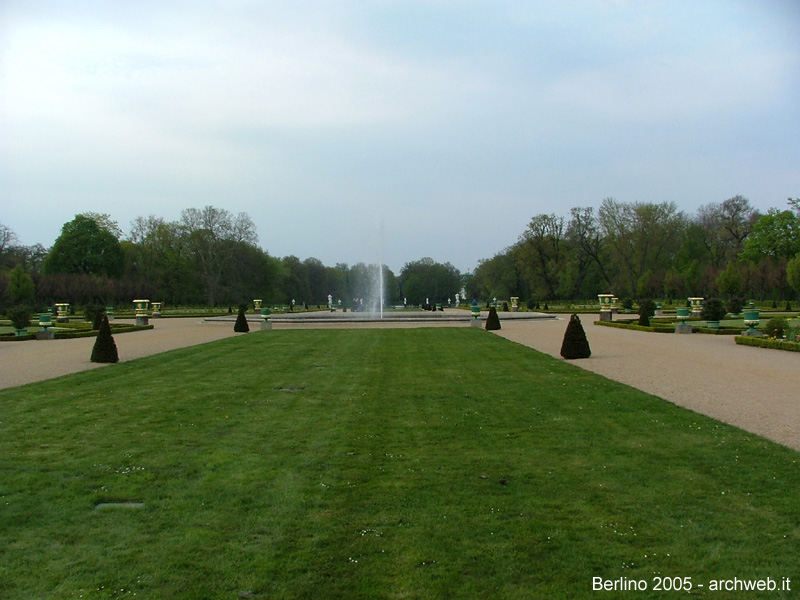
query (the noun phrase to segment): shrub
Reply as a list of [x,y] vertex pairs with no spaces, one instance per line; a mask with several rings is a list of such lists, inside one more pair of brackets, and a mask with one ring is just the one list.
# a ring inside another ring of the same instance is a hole
[[786,318],[774,317],[767,322],[765,329],[766,333],[769,337],[773,337],[777,339],[781,339],[789,328],[789,324]]
[[533,310],[537,308],[537,306],[534,300],[528,300],[526,303],[528,310]]
[[577,314],[573,314],[570,319],[563,339],[560,353],[562,357],[569,360],[573,359],[588,358],[591,354],[590,347],[580,320]]
[[90,361],[97,363],[117,363],[119,360],[117,348],[112,335],[110,325],[107,316],[103,314],[102,319],[92,351]]
[[792,309],[791,302],[789,301],[786,302],[785,311],[791,311]]
[[501,328],[500,320],[495,307],[491,307],[488,314],[485,326],[485,330],[500,330]]
[[103,305],[95,304],[90,304],[85,306],[84,310],[84,314],[87,322],[92,323],[92,329],[99,330],[105,313],[105,308]]
[[654,316],[656,307],[655,303],[651,300],[647,299],[648,300],[640,300],[639,305],[639,316],[638,325],[646,327],[650,325],[650,317]]
[[780,340],[775,340],[761,337],[741,336],[737,336],[735,339],[735,344],[782,350],[800,352],[800,343]]
[[720,321],[726,316],[727,311],[721,300],[715,298],[707,300],[704,304],[703,309],[701,314],[701,318],[707,321]]
[[245,305],[240,305],[238,314],[234,329],[235,332],[249,332],[249,326],[245,314]]
[[11,321],[14,328],[20,330],[25,329],[30,325],[31,313],[30,309],[23,305],[18,305],[8,310],[6,315]]
[[744,301],[740,298],[731,298],[727,306],[727,311],[732,314],[736,315],[740,313],[744,306]]
[[630,298],[624,298],[621,303],[624,310],[631,310],[633,307],[633,300]]
[[502,311],[505,312],[509,312],[509,307],[507,302],[503,302],[502,307]]

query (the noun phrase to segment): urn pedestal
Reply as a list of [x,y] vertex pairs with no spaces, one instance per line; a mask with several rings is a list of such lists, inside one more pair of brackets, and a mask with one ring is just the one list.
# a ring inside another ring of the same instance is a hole
[[49,312],[45,313],[40,313],[38,323],[42,330],[36,333],[36,340],[54,340],[54,331],[48,328],[52,326],[52,320],[51,316]]
[[744,324],[749,328],[742,334],[746,336],[757,337],[763,335],[762,333],[756,330],[756,328],[760,323],[760,316],[759,309],[750,307],[743,310]]
[[477,303],[477,301],[473,301],[471,305],[471,312],[470,325],[474,327],[481,327],[480,316],[480,308]]
[[703,297],[690,297],[688,299],[691,305],[691,317],[700,317],[702,313],[703,309]]
[[600,321],[612,321],[613,319],[612,307],[614,303],[614,298],[613,294],[599,294],[598,298],[600,305]]
[[69,308],[69,303],[55,303],[56,311],[56,318],[57,322],[61,323],[65,323],[69,322],[68,314]]
[[149,324],[149,319],[148,310],[150,302],[149,299],[137,299],[133,301],[135,310],[135,324],[138,326],[145,326]]
[[692,333],[692,325],[685,322],[690,316],[690,307],[686,306],[680,306],[676,308],[677,315],[676,317],[678,321],[675,325],[675,333]]

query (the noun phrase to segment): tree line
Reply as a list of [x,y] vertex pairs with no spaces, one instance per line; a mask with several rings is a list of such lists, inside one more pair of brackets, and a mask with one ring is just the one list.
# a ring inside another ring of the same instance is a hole
[[266,302],[293,305],[325,305],[330,297],[347,308],[362,309],[380,294],[375,292],[382,275],[385,304],[405,303],[416,304],[446,302],[462,289],[461,274],[449,263],[441,264],[428,257],[407,263],[397,277],[388,267],[362,263],[327,266],[313,256],[302,261],[296,256],[274,257],[259,247],[255,224],[246,213],[233,214],[217,207],[207,206],[203,209],[191,208],[182,211],[179,221],[169,222],[157,216],[137,217],[131,224],[129,234],[125,236],[117,223],[107,214],[83,213],[64,225],[50,250],[38,245],[30,247],[19,245],[12,229],[0,223],[0,303],[46,306],[60,301],[75,304],[128,304],[135,298],[148,298],[169,305],[233,306],[259,297]]
[[326,266],[317,258],[274,257],[259,247],[255,224],[246,213],[235,214],[212,206],[184,209],[178,221],[170,222],[156,216],[136,217],[127,236],[107,214],[83,213],[64,225],[52,247],[20,245],[12,229],[0,223],[0,308],[15,304],[46,306],[60,301],[75,304],[126,304],[135,298],[147,298],[171,305],[235,305],[261,297],[266,303],[325,305],[329,295],[347,307],[356,309],[376,296],[377,281],[383,276],[385,304],[447,304],[466,289],[467,298],[480,301],[517,296],[525,300],[578,300],[595,298],[598,293],[612,293],[621,298],[684,298],[688,296],[746,297],[781,300],[800,294],[800,200],[789,198],[787,209],[772,208],[762,215],[741,195],[721,202],[704,205],[692,217],[677,209],[676,203],[622,203],[607,197],[598,208],[573,207],[567,217],[550,214],[534,215],[515,244],[480,262],[474,272],[462,274],[449,263],[440,263],[428,257],[405,264],[397,276],[384,265],[364,264]]
[[745,297],[780,300],[800,295],[800,200],[789,198],[787,209],[772,208],[762,215],[743,197],[738,195],[722,202],[703,205],[693,217],[678,210],[676,203],[623,203],[610,198],[603,200],[598,210],[591,207],[572,207],[568,217],[546,214],[534,215],[516,243],[489,259],[480,262],[473,275],[469,291],[476,297],[517,297],[547,300],[574,300],[594,298],[598,293],[611,293],[620,298],[685,298],[689,296]]

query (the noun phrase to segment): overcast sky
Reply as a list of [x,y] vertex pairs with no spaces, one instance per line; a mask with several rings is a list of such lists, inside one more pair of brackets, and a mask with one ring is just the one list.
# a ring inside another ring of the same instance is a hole
[[467,271],[515,242],[534,214],[567,214],[571,206],[598,206],[605,196],[624,202],[674,202],[691,216],[699,206],[741,194],[762,212],[800,194],[800,3],[795,0],[543,1],[369,0],[339,1],[193,0],[81,1],[0,0],[0,222],[14,230],[24,245],[52,245],[63,224],[84,211],[107,213],[127,232],[134,217],[153,215],[176,221],[183,209],[210,205],[251,215],[262,247],[274,256],[318,257],[324,264],[375,262],[381,245],[383,260],[397,274],[406,262],[428,256]]

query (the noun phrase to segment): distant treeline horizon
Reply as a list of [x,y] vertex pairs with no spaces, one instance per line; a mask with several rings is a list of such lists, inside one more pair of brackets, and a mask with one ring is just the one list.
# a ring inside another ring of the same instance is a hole
[[143,297],[170,305],[233,305],[259,298],[271,303],[326,304],[329,295],[349,308],[378,297],[378,281],[383,280],[385,304],[453,303],[456,298],[485,302],[493,298],[546,301],[592,299],[600,293],[612,293],[621,298],[746,297],[782,300],[800,295],[800,200],[788,198],[788,209],[772,208],[762,215],[741,195],[721,202],[704,205],[692,217],[677,209],[676,203],[622,203],[607,197],[596,212],[592,207],[572,207],[569,218],[546,213],[533,216],[515,244],[480,262],[472,273],[462,273],[452,265],[426,257],[405,264],[398,275],[383,265],[382,278],[377,264],[358,263],[327,266],[316,258],[274,257],[258,246],[256,230],[251,217],[211,206],[185,209],[178,221],[169,222],[157,216],[136,217],[126,238],[118,225],[108,214],[82,213],[64,225],[52,247],[19,245],[12,228],[0,223],[0,302],[3,307],[18,304],[45,306],[56,302],[122,304]]

